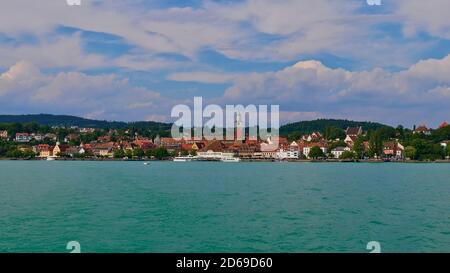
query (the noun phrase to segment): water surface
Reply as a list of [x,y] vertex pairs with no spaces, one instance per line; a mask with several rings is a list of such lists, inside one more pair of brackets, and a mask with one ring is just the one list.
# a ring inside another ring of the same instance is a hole
[[368,252],[365,248],[368,241],[380,241],[383,252],[450,252],[450,164],[444,164],[258,163],[182,162],[153,162],[147,167],[141,162],[94,162],[0,161],[0,252],[66,252],[66,242],[74,240],[80,242],[83,252]]

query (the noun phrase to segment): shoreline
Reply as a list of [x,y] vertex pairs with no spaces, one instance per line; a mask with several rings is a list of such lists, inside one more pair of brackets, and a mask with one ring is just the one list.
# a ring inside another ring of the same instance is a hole
[[[285,163],[379,163],[411,163],[409,164],[427,163],[429,164],[434,163],[441,164],[446,163],[450,163],[450,159],[444,160],[429,161],[409,160],[377,160],[373,159],[365,160],[345,160],[329,159],[325,160],[311,159],[290,159],[286,160],[266,159],[242,159],[241,157],[241,162],[262,162]],[[54,161],[80,161],[103,162],[157,162],[155,161],[164,162],[173,162],[173,158],[164,159],[160,160],[156,159],[127,159],[105,158],[54,158]],[[0,158],[0,161],[47,161],[46,158],[30,158],[26,159],[22,158]],[[193,160],[189,162],[219,162],[221,161],[215,160]]]

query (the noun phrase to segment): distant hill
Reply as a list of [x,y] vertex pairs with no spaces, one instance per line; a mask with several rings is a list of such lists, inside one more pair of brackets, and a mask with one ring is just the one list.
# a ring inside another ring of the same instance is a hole
[[378,123],[372,122],[362,121],[341,120],[337,119],[317,119],[319,120],[307,121],[302,121],[284,125],[280,127],[280,135],[287,135],[294,132],[311,133],[316,131],[324,133],[327,127],[334,127],[342,129],[346,129],[348,127],[357,127],[361,126],[364,130],[377,129],[383,127],[390,127],[390,126]]
[[[172,125],[168,123],[164,123],[148,121],[131,122],[129,123],[125,122],[98,120],[87,119],[75,116],[63,115],[38,114],[36,115],[0,115],[0,123],[37,123],[41,125],[56,126],[71,126],[86,127],[108,129],[120,129],[132,127],[139,129],[150,129],[153,131],[169,131]],[[375,129],[383,127],[391,127],[379,123],[332,119],[317,119],[319,120],[307,121],[302,121],[281,126],[280,129],[280,135],[287,135],[294,132],[311,133],[315,131],[324,132],[327,127],[334,127],[344,129],[348,127],[353,127],[362,126],[364,130]]]
[[64,115],[36,114],[38,115],[0,115],[0,123],[36,123],[41,125],[56,126],[74,126],[90,128],[98,128],[107,129],[111,128],[116,129],[126,128],[132,126],[139,128],[147,127],[151,128],[167,130],[171,128],[171,124],[166,123],[154,122],[150,121],[148,122],[144,121],[140,122],[133,122],[129,123],[125,122],[98,120],[87,119],[79,117],[66,115]]

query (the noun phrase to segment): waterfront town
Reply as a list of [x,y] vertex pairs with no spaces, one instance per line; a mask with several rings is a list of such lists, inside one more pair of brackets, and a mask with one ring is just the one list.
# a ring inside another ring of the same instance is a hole
[[333,128],[328,128],[323,132],[314,132],[303,134],[298,132],[284,136],[253,140],[247,137],[242,140],[195,140],[186,138],[179,140],[166,136],[155,135],[154,137],[141,135],[133,129],[115,129],[81,128],[74,126],[68,128],[55,126],[44,129],[36,124],[20,126],[23,131],[17,131],[17,125],[15,129],[0,130],[0,157],[14,159],[50,159],[133,160],[149,160],[153,159],[182,161],[201,160],[283,161],[319,160],[338,161],[353,161],[357,160],[378,161],[397,161],[418,160],[425,161],[448,160],[450,155],[450,126],[444,121],[437,129],[431,129],[421,125],[410,130],[399,127],[395,129],[389,127],[366,131],[361,127],[349,127],[345,129]]

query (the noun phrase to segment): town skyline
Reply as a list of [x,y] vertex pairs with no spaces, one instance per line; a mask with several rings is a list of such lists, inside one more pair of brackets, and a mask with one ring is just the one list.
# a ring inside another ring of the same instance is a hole
[[[44,0],[37,2],[20,0],[3,3],[0,12],[0,108],[2,114],[48,113],[75,115],[94,119],[127,121],[148,120],[170,122],[170,110],[174,105],[189,102],[194,96],[203,96],[206,104],[275,104],[280,105],[280,121],[284,124],[301,120],[327,118],[376,121],[393,126],[401,124],[409,128],[422,124],[435,127],[450,117],[450,51],[450,23],[443,11],[450,9],[450,2],[443,0],[422,1],[418,0],[383,1],[381,5],[368,5],[366,0],[335,1],[327,0],[308,1],[304,0],[271,1],[267,0],[223,1],[199,0],[177,1],[83,1],[81,6],[69,6],[63,1]],[[17,18],[14,14],[22,14],[31,24]]]

